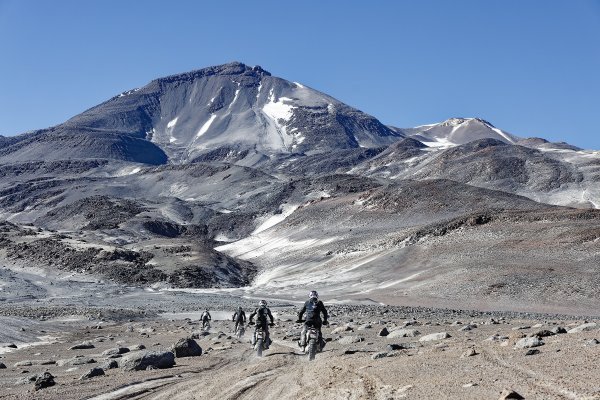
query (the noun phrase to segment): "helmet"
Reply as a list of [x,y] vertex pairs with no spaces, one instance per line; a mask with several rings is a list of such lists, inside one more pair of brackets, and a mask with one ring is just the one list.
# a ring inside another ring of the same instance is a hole
[[317,291],[314,291],[314,290],[310,292],[308,296],[310,300],[311,299],[318,299],[318,295]]
[[242,307],[240,305],[238,308],[239,311],[242,311]]
[[261,307],[265,307],[267,306],[267,302],[265,300],[261,300],[259,304]]

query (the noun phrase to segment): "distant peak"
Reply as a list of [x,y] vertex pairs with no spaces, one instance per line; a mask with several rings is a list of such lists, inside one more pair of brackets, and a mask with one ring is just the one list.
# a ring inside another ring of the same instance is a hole
[[495,128],[495,126],[489,122],[483,119],[479,118],[471,118],[455,117],[447,120],[439,124],[442,126],[450,126],[455,127],[463,124],[464,123],[476,122],[479,123],[489,126],[491,128]]
[[456,126],[460,125],[469,120],[469,119],[458,117],[454,117],[440,123],[441,126]]
[[251,67],[243,63],[236,61],[234,61],[229,63],[208,67],[188,72],[172,75],[157,79],[157,81],[164,82],[182,81],[187,80],[192,80],[208,76],[219,75],[223,76],[244,75],[253,75],[258,77],[267,76],[271,76],[271,74],[258,65]]

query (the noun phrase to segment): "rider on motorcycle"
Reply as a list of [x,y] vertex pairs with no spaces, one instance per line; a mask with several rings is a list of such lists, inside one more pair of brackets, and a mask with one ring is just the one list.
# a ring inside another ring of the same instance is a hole
[[[322,337],[321,328],[322,324],[328,325],[328,314],[322,301],[318,300],[318,293],[314,290],[309,293],[309,300],[305,302],[302,308],[298,314],[298,322],[304,322],[304,324],[298,345],[302,348],[305,348],[306,344],[306,334],[309,327],[313,327],[319,331],[319,344],[321,349],[325,346],[325,342]],[[306,313],[306,320],[302,321],[303,313]],[[323,320],[321,320],[321,314],[323,314]]]
[[235,324],[234,332],[237,332],[238,328],[239,327],[243,326],[244,323],[245,325],[246,320],[246,316],[241,306],[240,306],[237,311],[233,314],[232,319],[235,323]]
[[[249,323],[252,324],[254,316],[258,317],[257,318],[255,331],[260,325],[265,333],[265,341],[264,348],[267,349],[269,348],[271,341],[268,327],[274,325],[274,319],[269,308],[267,307],[267,303],[265,300],[261,300],[258,307],[254,312],[250,314],[249,319]],[[270,318],[270,324],[267,323],[267,318]],[[253,346],[254,344],[255,336],[253,336]]]
[[202,323],[202,327],[205,328],[208,326],[209,326],[209,322],[212,318],[210,314],[208,309],[205,309],[201,316]]

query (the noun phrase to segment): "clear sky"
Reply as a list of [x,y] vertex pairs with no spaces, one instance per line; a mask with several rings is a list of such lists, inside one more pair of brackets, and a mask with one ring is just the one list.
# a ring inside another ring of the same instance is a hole
[[441,121],[454,116],[480,117],[509,132],[524,137],[537,136],[556,141],[565,141],[585,148],[600,149],[600,0],[487,0],[341,1],[306,0],[298,1],[124,1],[0,0],[0,134],[7,136],[55,125],[125,90],[142,86],[154,78],[236,60],[251,65],[259,65],[277,76],[308,85],[377,117],[385,124],[408,127]]

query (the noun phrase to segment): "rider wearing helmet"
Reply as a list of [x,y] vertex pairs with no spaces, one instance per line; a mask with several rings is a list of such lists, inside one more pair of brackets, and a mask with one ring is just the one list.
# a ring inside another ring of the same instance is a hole
[[236,322],[235,323],[235,326],[234,331],[237,332],[239,326],[244,324],[246,321],[246,316],[241,306],[239,306],[237,311],[233,314],[232,321]]
[[[274,319],[269,308],[267,307],[267,303],[265,300],[261,300],[258,307],[254,312],[250,314],[249,319],[249,323],[251,323],[255,315],[257,317],[256,328],[261,327],[265,333],[265,341],[264,348],[267,349],[269,348],[271,341],[268,326],[274,324]],[[269,325],[267,318],[271,319]],[[255,338],[253,335],[253,346]]]
[[[306,317],[298,345],[303,348],[306,346],[306,333],[309,327],[313,327],[317,329],[319,333],[319,344],[321,349],[326,345],[322,337],[321,328],[322,324],[328,325],[328,314],[322,301],[318,300],[318,293],[314,290],[309,293],[309,300],[305,302],[302,308],[298,314],[298,322],[302,322],[303,313],[306,313]],[[321,313],[323,316],[323,320],[321,320]]]

